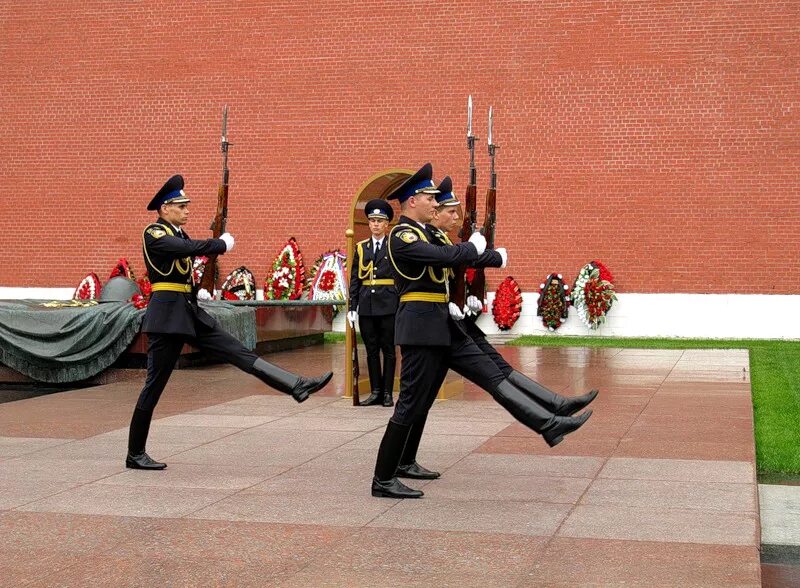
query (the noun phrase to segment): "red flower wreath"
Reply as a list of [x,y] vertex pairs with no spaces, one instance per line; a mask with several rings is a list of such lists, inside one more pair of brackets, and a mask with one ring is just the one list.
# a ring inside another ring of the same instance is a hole
[[93,272],[82,279],[75,291],[73,295],[73,299],[80,300],[95,300],[98,298],[101,288],[101,284],[97,275]]
[[135,275],[126,258],[120,258],[115,266],[112,270],[109,276],[109,280],[115,277],[120,276],[128,278],[132,280],[136,281]]
[[520,289],[513,277],[508,276],[499,286],[496,292],[492,306],[492,311],[494,319],[500,330],[507,330],[511,329],[521,314],[522,297]]
[[566,321],[570,304],[569,286],[565,284],[561,274],[551,273],[547,277],[544,283],[540,284],[540,294],[538,302],[537,315],[542,317],[543,324],[548,330],[553,331],[557,329]]
[[295,238],[291,237],[273,262],[271,272],[267,275],[264,285],[264,298],[268,300],[295,300],[301,298],[305,281],[305,271],[301,254]]

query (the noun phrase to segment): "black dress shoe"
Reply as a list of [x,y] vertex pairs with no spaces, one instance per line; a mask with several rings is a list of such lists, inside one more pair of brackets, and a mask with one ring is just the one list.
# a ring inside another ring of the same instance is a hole
[[381,404],[383,394],[379,391],[372,391],[368,397],[364,400],[359,403],[359,406],[377,406]]
[[126,460],[126,467],[132,469],[157,470],[162,470],[166,468],[167,464],[155,461],[145,452],[140,453],[142,454],[134,455],[128,454]]
[[383,406],[386,407],[392,407],[394,404],[393,400],[392,395],[391,393],[385,393],[383,397]]
[[424,494],[422,491],[413,489],[408,487],[395,477],[387,481],[381,481],[373,477],[371,492],[373,497],[383,497],[400,499],[411,498],[421,498]]
[[299,403],[303,402],[308,399],[309,395],[319,390],[329,383],[332,377],[332,372],[328,372],[327,374],[318,378],[312,378],[300,377],[291,392],[294,399]]
[[421,466],[416,461],[410,464],[398,466],[396,475],[399,477],[415,479],[425,479],[430,480],[440,478],[440,474],[441,473],[429,470]]

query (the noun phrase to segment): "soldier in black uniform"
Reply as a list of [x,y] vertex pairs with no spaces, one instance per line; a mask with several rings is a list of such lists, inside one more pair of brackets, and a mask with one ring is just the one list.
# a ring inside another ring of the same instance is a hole
[[[394,324],[398,298],[387,254],[386,231],[394,213],[392,207],[385,200],[373,199],[366,204],[365,213],[369,221],[371,237],[356,244],[351,271],[348,320],[354,328],[357,319],[367,353],[367,363],[371,388],[371,395],[359,405],[364,406],[376,405],[393,406],[392,398],[396,360],[394,338]],[[381,370],[381,351],[383,355],[383,370]]]
[[548,443],[554,445],[585,422],[588,413],[579,418],[558,416],[546,410],[512,385],[497,367],[471,340],[450,316],[449,290],[450,268],[462,264],[484,267],[504,265],[506,256],[497,251],[485,251],[485,238],[478,233],[473,234],[468,242],[455,245],[440,245],[439,231],[426,223],[432,219],[437,203],[434,196],[440,192],[432,185],[432,167],[428,163],[388,197],[400,199],[403,215],[390,234],[389,251],[400,301],[396,322],[396,343],[401,346],[402,355],[400,396],[379,448],[372,486],[372,496],[396,498],[420,498],[423,492],[406,487],[397,477],[432,479],[439,475],[403,458],[416,453],[428,413],[448,365],[492,394],[516,418],[543,435]]
[[[598,391],[594,390],[577,397],[564,397],[550,390],[514,369],[487,340],[484,332],[477,326],[476,321],[484,305],[477,297],[469,295],[464,309],[451,308],[451,315],[458,323],[481,351],[492,360],[509,381],[535,401],[554,414],[562,416],[571,416],[589,405],[597,397]],[[448,234],[456,225],[459,219],[458,212],[460,203],[452,191],[452,181],[448,175],[437,188],[441,193],[436,197],[438,204],[432,224],[438,230],[437,237],[439,242],[444,245],[452,244]]]
[[188,343],[257,377],[275,389],[293,396],[296,401],[303,402],[309,395],[325,386],[332,377],[331,371],[319,378],[310,379],[295,375],[263,360],[247,349],[236,339],[221,329],[217,322],[200,307],[192,282],[192,256],[222,254],[234,248],[234,238],[226,232],[219,239],[191,240],[182,227],[188,220],[188,199],[183,191],[184,183],[182,176],[176,175],[169,179],[149,203],[148,210],[158,211],[159,218],[145,228],[143,235],[143,251],[147,270],[152,286],[152,294],[143,321],[142,332],[148,333],[148,365],[146,382],[137,402],[130,425],[126,467],[136,469],[164,469],[167,465],[155,461],[144,451],[153,412],[172,372],[184,344]]

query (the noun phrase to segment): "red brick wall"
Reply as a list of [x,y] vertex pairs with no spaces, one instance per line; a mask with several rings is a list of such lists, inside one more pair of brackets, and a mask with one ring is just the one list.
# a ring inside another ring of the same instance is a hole
[[487,184],[486,109],[495,106],[499,202],[498,244],[510,248],[510,272],[528,291],[555,270],[572,280],[582,263],[599,258],[615,273],[621,292],[796,293],[800,287],[796,256],[800,246],[800,165],[798,5],[796,1],[543,1],[199,2],[33,1],[4,1],[0,37],[3,152],[0,174],[3,183],[0,286],[72,286],[90,269],[105,277],[118,257],[127,256],[141,272],[140,233],[150,217],[143,208],[169,174],[183,172],[193,204],[190,234],[206,236],[220,174],[219,127],[222,104],[230,104],[231,229],[238,248],[224,259],[223,272],[246,263],[262,281],[268,264],[288,236],[295,234],[307,259],[344,242],[343,234],[354,192],[371,174],[390,167],[415,167],[431,159],[437,175],[452,174],[460,194],[468,177],[464,138],[466,96],[472,92],[476,107],[480,200]]

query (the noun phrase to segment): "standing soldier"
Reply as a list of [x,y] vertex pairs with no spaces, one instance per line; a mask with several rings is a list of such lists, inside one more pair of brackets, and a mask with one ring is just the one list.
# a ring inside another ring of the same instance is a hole
[[[307,378],[293,374],[263,360],[243,346],[238,340],[221,329],[216,320],[199,307],[192,281],[192,256],[222,254],[233,249],[235,239],[227,232],[218,239],[192,240],[181,227],[188,221],[188,205],[190,201],[183,192],[184,184],[183,176],[175,175],[167,181],[150,202],[147,209],[158,212],[158,219],[144,229],[143,250],[148,275],[152,284],[152,295],[145,314],[141,331],[148,334],[147,380],[137,402],[130,425],[126,467],[136,469],[164,469],[166,464],[154,461],[145,451],[146,443],[153,412],[179,357],[183,344],[188,343],[257,377],[273,388],[293,396],[298,403],[326,385],[332,376],[331,371],[319,378]],[[210,293],[200,290],[201,298],[210,298]]]
[[[393,392],[395,365],[394,322],[398,304],[398,299],[387,254],[386,235],[389,224],[393,217],[393,209],[385,200],[373,199],[366,204],[365,213],[368,219],[371,237],[357,243],[352,263],[350,284],[348,321],[354,328],[357,319],[367,353],[367,363],[372,394],[359,406],[382,405],[388,407],[393,406]],[[383,355],[383,371],[380,359],[381,351]]]

